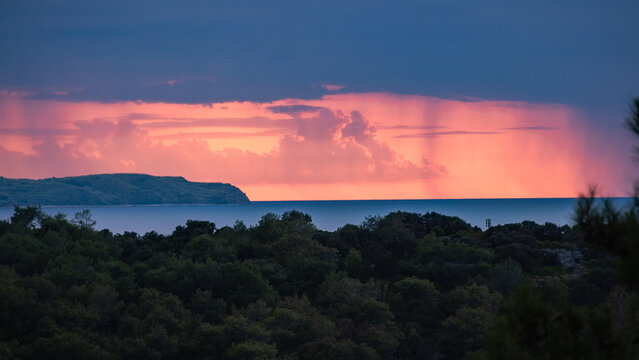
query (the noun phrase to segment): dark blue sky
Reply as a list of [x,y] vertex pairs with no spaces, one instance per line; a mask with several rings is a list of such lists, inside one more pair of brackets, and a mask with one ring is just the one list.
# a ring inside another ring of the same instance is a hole
[[340,92],[386,92],[456,98],[469,97],[569,104],[587,113],[592,121],[605,126],[610,120],[618,125],[628,100],[639,93],[639,1],[370,1],[24,1],[0,1],[0,89],[33,91],[36,97],[104,101],[135,100],[198,103],[232,100],[266,101],[287,98],[315,98],[329,92],[321,84],[346,85]]

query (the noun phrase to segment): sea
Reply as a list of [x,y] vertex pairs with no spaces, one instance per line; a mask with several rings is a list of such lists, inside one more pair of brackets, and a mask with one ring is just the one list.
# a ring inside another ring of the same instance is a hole
[[[213,222],[217,228],[232,226],[239,220],[249,226],[257,224],[261,217],[268,213],[282,214],[287,211],[296,210],[309,214],[317,228],[328,231],[333,231],[347,224],[359,225],[370,216],[383,216],[391,212],[398,211],[410,212],[422,214],[432,212],[459,217],[472,225],[485,229],[489,218],[491,225],[518,223],[527,220],[542,224],[549,222],[560,226],[574,224],[573,217],[577,198],[530,198],[528,199],[464,199],[442,200],[350,200],[328,201],[254,201],[248,204],[200,205],[156,205],[134,206],[43,206],[43,211],[48,215],[65,214],[68,219],[73,219],[75,213],[86,209],[90,210],[98,230],[107,229],[114,233],[133,232],[140,234],[153,231],[163,234],[170,234],[177,226],[185,224],[187,220],[203,220]],[[9,219],[13,213],[13,208],[0,206],[0,219]],[[620,206],[630,203],[631,198],[613,198],[613,202]]]

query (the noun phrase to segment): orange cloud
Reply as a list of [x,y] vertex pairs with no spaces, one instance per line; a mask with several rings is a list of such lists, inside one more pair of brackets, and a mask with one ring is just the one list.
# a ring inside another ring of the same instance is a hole
[[608,152],[600,135],[590,130],[580,114],[567,106],[493,101],[458,101],[419,96],[402,96],[384,93],[331,95],[315,100],[286,99],[268,103],[234,102],[204,105],[128,102],[110,104],[26,99],[18,93],[0,92],[0,176],[36,178],[110,172],[141,172],[159,175],[181,175],[191,180],[231,182],[245,189],[251,199],[473,198],[478,197],[573,197],[589,183],[598,183],[613,193],[622,195],[630,180],[626,173],[627,164]]

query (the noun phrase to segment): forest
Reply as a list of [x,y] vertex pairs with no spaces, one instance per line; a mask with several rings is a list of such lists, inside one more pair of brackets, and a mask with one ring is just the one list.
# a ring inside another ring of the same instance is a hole
[[610,207],[608,203],[585,195],[576,205],[576,225],[572,227],[528,222],[491,227],[484,231],[457,218],[433,213],[423,214],[396,212],[383,217],[370,217],[360,225],[346,224],[332,233],[315,228],[309,215],[297,211],[264,215],[257,225],[248,227],[239,221],[232,227],[217,228],[213,222],[192,220],[165,236],[154,232],[113,234],[108,230],[95,231],[90,211],[80,212],[70,221],[64,215],[46,216],[39,207],[16,207],[13,216],[0,224],[0,359],[546,359],[635,359],[639,351],[639,324],[638,265],[636,207],[624,212]]
[[169,204],[244,204],[250,202],[247,196],[238,188],[230,184],[218,183],[191,182],[182,177],[159,176],[131,173],[117,173],[51,178],[38,180],[22,179],[11,179],[0,176],[0,206],[31,205],[57,205],[70,206],[80,204],[84,206],[93,205],[146,205]]

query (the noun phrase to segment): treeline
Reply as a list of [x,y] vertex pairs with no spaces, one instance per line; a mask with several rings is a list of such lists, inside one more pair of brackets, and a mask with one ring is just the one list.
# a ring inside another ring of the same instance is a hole
[[18,204],[60,205],[64,206],[82,204],[87,206],[92,205],[144,205],[167,204],[221,204],[250,203],[248,197],[238,188],[232,185],[223,183],[205,183],[188,181],[182,177],[158,176],[130,173],[100,174],[35,180],[25,179],[11,179],[0,176],[0,206],[11,206]]
[[208,221],[189,221],[167,236],[151,232],[144,234],[95,231],[88,211],[68,222],[63,215],[48,217],[35,207],[17,208],[9,221],[0,221],[0,358],[13,359],[449,359],[634,358],[639,351],[639,303],[636,290],[618,282],[619,257],[584,244],[581,229],[529,222],[493,227],[484,232],[455,217],[398,212],[367,219],[362,225],[346,225],[333,232],[320,231],[312,224],[310,216],[296,211],[265,215],[256,226],[248,227],[241,222],[220,229]]

